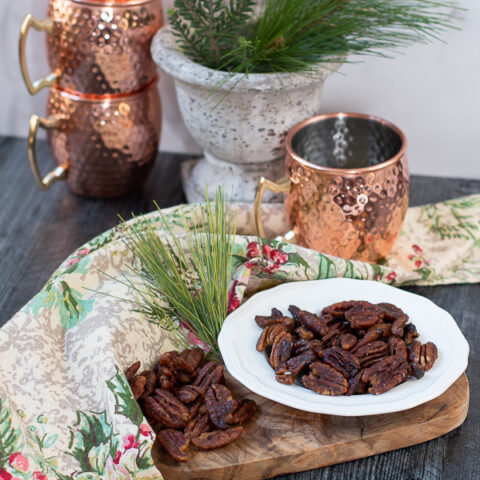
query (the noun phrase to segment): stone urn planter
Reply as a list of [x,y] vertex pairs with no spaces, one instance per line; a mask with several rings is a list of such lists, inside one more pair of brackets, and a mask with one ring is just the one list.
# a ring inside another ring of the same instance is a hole
[[[179,49],[168,27],[164,27],[154,37],[151,49],[154,60],[161,69],[173,77],[181,113],[186,126],[193,138],[204,149],[204,157],[198,161],[186,163],[182,172],[183,185],[189,203],[205,200],[205,185],[212,197],[218,185],[224,185],[226,194],[233,195],[232,201],[253,202],[258,181],[262,175],[274,179],[283,176],[284,140],[288,130],[301,121],[319,113],[322,88],[325,78],[341,64],[330,64],[314,73],[235,75],[225,81],[225,73],[205,67],[187,58]],[[267,202],[275,199],[266,197]]]

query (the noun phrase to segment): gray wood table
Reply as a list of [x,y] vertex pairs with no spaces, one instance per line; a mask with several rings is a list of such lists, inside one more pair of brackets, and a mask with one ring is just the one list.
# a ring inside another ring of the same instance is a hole
[[[33,296],[39,291],[59,264],[78,247],[98,234],[118,223],[117,213],[128,218],[131,212],[141,214],[154,209],[154,199],[163,207],[171,206],[185,201],[179,177],[181,161],[187,157],[176,154],[164,153],[159,155],[154,171],[146,185],[136,193],[120,199],[107,201],[85,199],[70,193],[64,184],[56,184],[46,194],[38,189],[30,172],[26,155],[26,140],[0,136],[0,325],[2,325]],[[453,315],[469,342],[471,349],[467,373],[471,390],[471,407],[466,421],[461,427],[442,437],[423,444],[356,461],[312,471],[278,477],[283,479],[296,480],[318,479],[327,480],[419,479],[471,480],[480,479],[480,413],[477,407],[480,399],[480,284],[411,288],[413,292],[426,296]],[[418,205],[480,192],[480,181],[413,176],[411,187],[411,205]],[[44,171],[50,168],[50,159],[46,142],[39,142],[38,155]]]

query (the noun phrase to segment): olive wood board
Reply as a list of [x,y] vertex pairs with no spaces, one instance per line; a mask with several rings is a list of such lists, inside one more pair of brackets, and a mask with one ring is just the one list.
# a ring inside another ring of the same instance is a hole
[[227,378],[227,384],[237,398],[247,397],[256,400],[259,410],[247,426],[242,436],[234,443],[216,450],[202,451],[192,446],[189,451],[189,462],[175,462],[155,443],[153,450],[154,461],[166,480],[227,480],[239,479],[250,480],[271,478],[277,475],[304,471],[353,460],[425,442],[445,434],[461,425],[467,416],[469,401],[469,388],[467,376],[463,375],[442,395],[422,405],[396,413],[358,417],[345,417],[310,413],[294,409],[253,394],[231,378]]

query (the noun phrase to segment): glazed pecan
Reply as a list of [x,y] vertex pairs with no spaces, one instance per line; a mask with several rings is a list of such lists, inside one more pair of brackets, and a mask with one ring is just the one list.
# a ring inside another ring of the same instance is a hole
[[406,380],[408,376],[408,364],[404,359],[399,356],[390,356],[380,360],[370,367],[364,370],[361,379],[366,383],[370,385],[368,392],[375,395],[383,393]]
[[408,345],[415,341],[415,339],[419,337],[419,335],[414,324],[409,323],[405,326],[404,330],[406,330],[406,331],[403,338],[407,345]]
[[211,422],[208,414],[203,414],[195,417],[194,419],[190,420],[185,429],[185,436],[189,441],[194,438],[204,433],[211,431],[212,427],[212,423]]
[[267,347],[272,346],[276,338],[282,334],[287,332],[287,328],[281,324],[271,325],[266,327],[259,338],[256,345],[257,351],[264,351]]
[[328,326],[321,317],[292,305],[289,308],[289,310],[298,324],[298,326],[305,327],[309,330],[316,335],[321,337],[328,333]]
[[138,400],[144,393],[147,380],[144,376],[134,376],[130,382],[129,383],[135,400]]
[[342,321],[336,321],[329,325],[329,329],[327,334],[322,337],[322,341],[329,346],[335,346],[339,343],[339,339],[341,335],[349,331],[349,326]]
[[377,337],[376,339],[381,339],[379,338],[385,339],[389,338],[391,335],[391,330],[392,326],[390,323],[386,323],[382,321],[382,322],[375,324],[371,327],[369,328],[367,333],[375,333]]
[[280,315],[273,315],[269,317],[263,316],[255,316],[255,320],[258,326],[262,328],[273,325],[284,325],[287,330],[292,330],[295,325],[295,321],[291,318],[286,316]]
[[392,356],[395,355],[399,356],[407,361],[408,357],[407,347],[403,339],[396,337],[391,337],[387,343],[388,354]]
[[182,428],[186,426],[186,424],[190,417],[190,413],[187,407],[174,396],[171,392],[161,389],[155,389],[153,396],[144,399],[144,407],[148,417],[168,428]]
[[157,367],[157,373],[158,383],[159,387],[165,390],[169,390],[170,391],[174,389],[175,385],[175,378],[173,373],[168,368],[164,367]]
[[356,344],[358,340],[357,339],[354,335],[350,333],[347,333],[340,336],[340,347],[345,350],[349,350],[353,348]]
[[341,301],[343,302],[338,302],[326,307],[322,310],[322,314],[325,315],[329,314],[335,317],[343,316],[345,312],[354,306],[357,302],[355,301]]
[[193,369],[197,369],[204,357],[204,352],[200,347],[195,347],[195,348],[184,351],[180,353],[180,357],[188,363]]
[[144,370],[140,375],[140,376],[145,377],[146,381],[144,391],[142,397],[144,398],[148,396],[153,392],[157,385],[157,380],[158,382],[157,376],[153,370]]
[[392,304],[388,303],[380,303],[376,305],[381,309],[384,314],[384,320],[388,322],[393,322],[400,318],[404,318],[408,319],[408,315],[407,315],[399,308]]
[[414,368],[415,367],[419,366],[425,371],[431,369],[438,356],[437,348],[435,344],[431,342],[427,342],[426,344],[420,344],[420,342],[414,342],[409,348],[409,352],[408,359]]
[[182,432],[176,430],[170,429],[165,429],[157,432],[157,439],[159,443],[171,457],[178,461],[187,461],[188,459],[187,453],[188,445],[188,441]]
[[290,356],[292,348],[292,338],[291,334],[287,333],[283,333],[276,338],[273,344],[270,356],[270,363],[274,369],[282,362],[286,361]]
[[239,400],[237,408],[233,412],[233,413],[227,416],[227,420],[229,424],[243,424],[248,422],[255,413],[257,409],[257,404],[252,400],[248,399],[244,399],[240,401]]
[[207,410],[212,423],[218,428],[223,429],[227,429],[227,419],[237,407],[237,401],[233,399],[231,392],[224,386],[220,384],[213,384],[208,390],[205,395],[205,401]]
[[403,337],[404,335],[404,328],[408,320],[408,317],[400,317],[395,320],[392,324],[391,330],[392,334],[399,337]]
[[294,333],[299,339],[312,340],[314,337],[313,333],[308,329],[306,327],[302,326],[294,330]]
[[364,345],[355,351],[354,355],[358,358],[361,368],[365,368],[370,366],[381,358],[387,355],[387,344],[382,341],[376,341]]
[[187,404],[194,402],[197,398],[205,393],[205,391],[203,387],[191,385],[185,385],[173,390],[175,395],[182,403]]
[[348,389],[348,382],[338,371],[327,365],[320,362],[316,362],[310,365],[311,370],[310,374],[302,376],[302,382],[305,387],[319,394],[335,396],[345,394]]
[[176,384],[185,384],[189,383],[194,380],[197,374],[196,369],[185,360],[177,351],[171,351],[166,353],[161,356],[158,362],[158,366],[168,368],[174,375],[176,380]]
[[212,384],[217,383],[221,383],[223,379],[223,367],[220,365],[218,365],[214,362],[210,362],[200,369],[197,377],[192,385],[203,387],[206,391]]
[[346,393],[347,397],[355,394],[363,394],[367,392],[367,386],[362,380],[363,370],[362,370],[348,380],[348,389]]
[[128,368],[126,369],[124,373],[128,381],[132,380],[135,375],[139,369],[141,365],[141,362],[139,361],[137,362],[136,362]]
[[276,373],[275,377],[276,381],[282,384],[288,385],[292,385],[294,383],[295,377],[288,371],[287,371],[285,367],[285,372],[283,373]]
[[356,329],[368,328],[382,320],[384,315],[382,310],[377,306],[365,301],[358,301],[349,309],[345,311],[344,315],[346,320],[350,323],[351,328]]
[[332,347],[325,350],[323,354],[323,362],[329,365],[342,374],[346,378],[348,379],[356,374],[360,368],[360,363],[358,359],[351,353],[347,351],[343,350],[339,347]]
[[218,430],[211,432],[204,433],[199,436],[192,439],[192,443],[199,448],[205,450],[214,449],[222,447],[227,445],[233,442],[239,438],[243,432],[243,427],[238,427],[232,428],[225,430]]

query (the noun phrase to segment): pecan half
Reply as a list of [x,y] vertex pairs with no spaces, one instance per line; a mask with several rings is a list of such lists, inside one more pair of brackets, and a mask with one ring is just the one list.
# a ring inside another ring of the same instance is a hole
[[360,368],[360,363],[358,359],[351,353],[347,351],[343,350],[339,347],[332,347],[325,350],[323,354],[323,362],[329,365],[342,374],[347,379],[353,376],[357,373]]
[[313,333],[308,329],[306,327],[302,326],[294,330],[294,333],[299,339],[312,340],[314,337]]
[[225,386],[218,384],[213,384],[208,390],[205,395],[205,400],[207,411],[213,424],[218,428],[223,429],[227,429],[227,419],[237,407],[237,401],[233,399],[231,392]]
[[396,337],[392,337],[388,340],[387,347],[389,355],[395,355],[399,356],[407,361],[408,357],[407,347],[403,339]]
[[247,423],[255,413],[257,409],[257,404],[252,400],[248,399],[244,399],[240,401],[239,400],[237,408],[233,412],[233,413],[227,416],[227,420],[229,424],[240,424]]
[[409,352],[408,359],[414,369],[418,369],[415,367],[419,367],[425,371],[431,369],[438,356],[438,351],[436,346],[433,342],[428,342],[422,345],[420,342],[414,342],[409,348]]
[[202,387],[206,390],[213,384],[217,383],[221,383],[223,379],[223,367],[220,365],[218,365],[214,362],[209,362],[200,370],[196,379],[195,380],[193,385]]
[[370,367],[363,371],[361,380],[370,385],[368,392],[375,395],[383,393],[406,380],[408,376],[408,363],[399,356],[390,356],[380,360]]
[[214,449],[222,447],[227,445],[233,442],[239,438],[243,432],[243,427],[238,427],[232,428],[225,430],[218,430],[211,432],[204,433],[197,437],[192,439],[192,443],[199,448],[205,450]]
[[403,337],[404,335],[404,328],[408,320],[408,317],[400,317],[395,320],[392,324],[391,330],[392,334],[397,336],[399,337]]
[[282,334],[287,332],[287,328],[281,324],[271,325],[266,327],[263,331],[257,342],[256,349],[261,352],[265,350],[268,346],[272,346],[276,338]]
[[358,329],[371,327],[373,325],[381,321],[384,315],[381,309],[377,306],[365,301],[358,301],[351,308],[345,311],[345,318],[350,324],[351,328]]
[[292,338],[291,334],[287,333],[283,333],[275,339],[270,356],[270,362],[274,370],[281,362],[285,362],[290,356],[292,348]]
[[187,407],[176,398],[171,392],[160,389],[155,389],[153,396],[144,399],[144,407],[147,415],[155,421],[160,423],[168,428],[182,428],[186,426],[186,424],[190,417],[190,413]]
[[406,330],[406,331],[403,338],[407,345],[408,345],[415,341],[415,339],[419,337],[419,335],[414,324],[409,323],[405,326],[404,330]]
[[338,371],[327,365],[320,362],[311,363],[311,371],[309,375],[304,375],[302,378],[302,382],[305,387],[317,393],[325,395],[336,396],[345,394],[348,389],[348,382]]
[[134,376],[132,380],[129,383],[135,400],[138,400],[144,393],[147,380],[144,376]]
[[185,432],[185,437],[189,440],[199,436],[203,433],[209,432],[212,428],[212,424],[208,414],[203,414],[197,416],[188,423]]
[[142,362],[138,361],[136,362],[128,368],[126,369],[124,373],[128,381],[132,380],[135,375],[139,369],[141,365],[141,363]]
[[383,302],[376,305],[380,308],[384,314],[384,320],[388,322],[393,322],[400,318],[404,318],[408,319],[408,315],[407,315],[399,308],[392,304]]
[[157,439],[159,443],[172,458],[178,461],[182,461],[183,462],[188,461],[187,451],[188,447],[188,441],[182,432],[176,430],[170,429],[165,429],[157,432]]
[[355,351],[354,355],[359,359],[361,368],[365,368],[370,366],[381,358],[387,355],[387,344],[382,341],[376,341],[364,345]]
[[195,368],[191,365],[183,358],[179,355],[177,351],[171,351],[166,353],[161,356],[158,362],[158,366],[168,368],[174,375],[176,379],[176,384],[183,384],[190,383],[196,377],[197,373]]
[[343,316],[345,312],[354,306],[357,302],[355,301],[341,301],[343,302],[338,302],[326,307],[322,310],[322,314],[326,315],[327,314],[331,315],[334,317],[339,317]]
[[353,334],[348,333],[346,334],[341,335],[340,340],[340,347],[345,350],[349,350],[353,348],[356,344],[358,340],[357,339]]
[[289,310],[292,314],[299,325],[305,327],[312,332],[320,337],[328,333],[328,327],[321,317],[312,313],[298,308],[299,307],[291,306],[290,305]]
[[280,315],[270,316],[271,317],[262,316],[256,316],[255,321],[259,327],[264,328],[268,326],[277,325],[283,325],[288,331],[292,330],[295,326],[295,321],[291,318],[286,316]]
[[187,404],[194,402],[197,398],[205,393],[205,391],[203,387],[191,385],[184,385],[174,390],[175,395],[182,403]]
[[180,353],[180,357],[188,364],[194,369],[198,368],[199,364],[200,364],[204,357],[204,352],[200,347],[195,347],[195,348],[184,351]]
[[144,370],[140,375],[140,376],[145,377],[146,381],[144,391],[142,397],[144,398],[148,396],[153,392],[157,385],[157,380],[158,382],[157,376],[153,370]]
[[348,380],[348,389],[345,395],[350,396],[356,394],[363,394],[367,392],[367,385],[363,382],[362,377],[364,370],[362,370]]
[[170,391],[174,389],[176,383],[174,375],[172,371],[165,367],[157,367],[157,371],[158,383],[159,387],[165,390],[169,390]]

